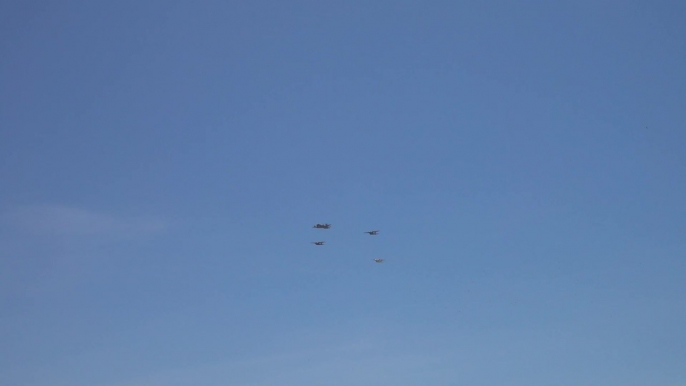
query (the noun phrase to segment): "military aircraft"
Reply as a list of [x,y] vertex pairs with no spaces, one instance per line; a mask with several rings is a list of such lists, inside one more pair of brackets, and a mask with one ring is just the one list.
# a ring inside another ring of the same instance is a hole
[[314,242],[310,242],[315,245],[320,246],[325,244],[325,241],[318,241]]
[[377,235],[379,231],[380,230],[372,230],[374,231],[369,231],[363,232],[368,234],[371,235]]
[[384,259],[375,259],[373,260],[377,263],[383,263],[384,261]]
[[320,224],[318,223],[314,225],[313,228],[322,229],[329,229],[331,226],[332,225],[327,223],[323,224]]

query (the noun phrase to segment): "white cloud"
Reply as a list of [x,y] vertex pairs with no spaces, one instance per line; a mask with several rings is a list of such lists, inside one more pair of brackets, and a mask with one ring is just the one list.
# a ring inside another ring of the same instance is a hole
[[124,240],[128,246],[131,241],[144,240],[164,232],[172,225],[167,221],[147,216],[130,216],[110,214],[66,206],[48,205],[34,205],[8,208],[0,213],[0,292],[15,295],[29,295],[48,294],[60,289],[71,288],[79,283],[78,278],[99,274],[98,264],[113,256],[110,246]]
[[2,221],[14,229],[40,235],[51,236],[121,237],[131,237],[146,234],[161,232],[169,227],[169,223],[163,220],[142,216],[121,216],[91,211],[73,207],[50,205],[33,205],[12,208],[2,215]]
[[420,373],[424,376],[427,369],[436,369],[441,367],[441,361],[425,353],[416,354],[387,352],[383,349],[384,341],[371,337],[360,337],[352,342],[330,342],[326,344],[294,348],[292,351],[266,354],[262,356],[242,359],[226,359],[203,364],[163,370],[113,384],[108,386],[186,386],[198,384],[209,385],[226,385],[252,386],[314,384],[343,385],[355,384],[375,386],[390,384],[402,384],[403,378],[412,377],[411,373]]

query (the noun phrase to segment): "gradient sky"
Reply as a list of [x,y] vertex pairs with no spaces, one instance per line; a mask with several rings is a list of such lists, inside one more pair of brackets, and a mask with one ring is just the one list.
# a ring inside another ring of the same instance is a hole
[[[686,385],[686,25],[686,2],[680,1],[139,1],[32,1],[0,1],[0,384],[18,386],[126,386],[475,385],[479,386]],[[311,229],[316,222],[333,223],[331,230]],[[369,229],[381,229],[378,237],[363,234]]]

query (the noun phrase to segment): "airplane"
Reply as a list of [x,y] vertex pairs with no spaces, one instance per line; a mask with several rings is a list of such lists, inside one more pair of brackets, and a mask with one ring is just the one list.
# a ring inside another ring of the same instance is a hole
[[379,231],[380,230],[372,230],[374,231],[369,231],[363,232],[368,234],[371,235],[377,235]]
[[332,225],[327,223],[325,224],[320,224],[318,223],[314,225],[313,228],[324,229],[329,229],[331,226]]
[[383,263],[384,261],[384,259],[375,259],[373,260],[377,263]]
[[313,244],[319,246],[323,245],[326,243],[323,241],[317,241],[315,242],[310,242]]

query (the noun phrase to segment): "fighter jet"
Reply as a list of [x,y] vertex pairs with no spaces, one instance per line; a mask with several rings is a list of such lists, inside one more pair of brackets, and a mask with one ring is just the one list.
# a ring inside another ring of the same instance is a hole
[[325,241],[317,241],[315,242],[310,242],[313,244],[319,246],[321,246],[325,244]]
[[384,259],[375,259],[373,260],[377,263],[383,263],[384,261]]
[[314,225],[313,228],[322,229],[329,229],[331,226],[332,225],[327,223],[325,224],[320,224],[318,223]]
[[374,231],[369,231],[363,232],[368,234],[371,235],[377,235],[379,231],[380,230],[372,230]]

